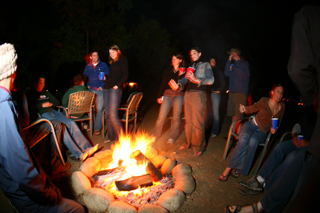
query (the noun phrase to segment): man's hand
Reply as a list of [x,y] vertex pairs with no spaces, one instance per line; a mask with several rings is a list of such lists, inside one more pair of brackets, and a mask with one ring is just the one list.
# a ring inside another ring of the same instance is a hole
[[244,105],[240,104],[239,109],[240,113],[245,113],[246,109]]
[[275,135],[276,131],[275,129],[271,127],[270,131],[273,135],[274,133]]
[[46,103],[42,103],[42,108],[51,107],[53,104],[49,102],[44,102]]
[[112,88],[115,90],[119,89],[118,88],[118,86],[116,85]]
[[305,139],[300,139],[297,143],[297,147],[300,148],[305,146],[309,146],[309,141]]
[[232,60],[234,56],[232,55],[234,54],[230,53],[229,58],[230,62]]

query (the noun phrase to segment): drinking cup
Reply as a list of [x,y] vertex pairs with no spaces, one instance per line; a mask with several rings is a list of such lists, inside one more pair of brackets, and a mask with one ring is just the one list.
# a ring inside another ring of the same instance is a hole
[[278,125],[278,118],[272,118],[272,128],[276,130]]
[[99,72],[99,80],[103,80],[104,78],[104,72]]

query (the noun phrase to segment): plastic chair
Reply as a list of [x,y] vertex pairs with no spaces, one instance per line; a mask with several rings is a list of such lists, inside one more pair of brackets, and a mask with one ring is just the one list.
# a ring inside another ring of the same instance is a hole
[[137,110],[138,111],[139,104],[143,96],[143,93],[141,92],[137,92],[130,94],[126,104],[117,108],[120,110],[125,111],[125,113],[123,117],[119,119],[123,122],[125,122],[125,132],[127,135],[128,131],[128,124],[130,121],[134,121],[134,132],[136,132]]
[[[95,94],[89,91],[78,91],[80,92],[76,92],[69,95],[68,107],[58,106],[58,108],[63,109],[66,116],[66,117],[71,119],[75,122],[89,121],[90,131],[92,136],[93,131],[92,120],[93,116],[92,115],[92,107]],[[72,115],[79,114],[83,114],[81,113],[86,113],[81,117],[75,117]]]
[[26,94],[23,94],[20,98],[18,105],[19,105],[20,103],[21,107],[17,109],[19,116],[19,121],[22,126],[24,131],[26,131],[36,125],[40,125],[41,123],[45,123],[49,124],[50,128],[50,131],[44,132],[40,136],[37,140],[33,141],[33,143],[27,145],[31,148],[35,146],[37,144],[48,135],[51,133],[53,136],[55,143],[56,147],[63,165],[65,165],[65,162],[63,157],[61,151],[56,135],[54,127],[51,121],[48,121],[50,120],[44,118],[40,118],[36,119],[33,123],[29,124],[30,120],[30,116],[28,108],[28,104]]
[[[230,145],[231,137],[232,137],[236,139],[237,140],[239,139],[239,135],[233,132],[233,128],[237,121],[242,120],[246,120],[248,117],[242,119],[238,119],[232,122],[231,127],[230,125],[227,141],[224,152],[223,157],[223,159],[226,159],[227,154],[231,144]],[[256,169],[254,174],[255,176],[258,172],[260,168],[262,162],[265,156],[267,148],[268,148],[269,142],[272,135],[272,134],[273,133],[269,132],[265,141],[264,140],[264,144],[262,140],[259,144],[259,146],[263,146],[264,147],[260,158]],[[253,117],[252,115],[249,119],[250,121]]]

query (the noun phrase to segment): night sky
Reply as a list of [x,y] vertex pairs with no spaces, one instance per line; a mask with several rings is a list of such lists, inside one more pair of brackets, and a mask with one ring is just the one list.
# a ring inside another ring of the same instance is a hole
[[[160,25],[169,35],[172,43],[178,51],[188,57],[188,50],[196,45],[202,49],[202,59],[207,61],[211,57],[215,57],[219,68],[223,70],[228,56],[226,52],[233,47],[237,47],[241,49],[245,60],[249,61],[251,68],[250,90],[255,100],[262,96],[266,96],[268,91],[273,83],[283,83],[288,95],[294,95],[296,91],[287,75],[287,64],[290,54],[290,44],[292,20],[294,15],[307,1],[296,0],[288,1],[224,0],[197,1],[185,0],[164,0],[160,1],[142,0],[121,0],[125,3],[132,2],[132,7],[127,12],[127,24],[134,26],[143,17],[157,21]],[[53,57],[49,50],[56,39],[50,35],[52,29],[59,27],[59,16],[68,14],[59,13],[49,5],[54,1],[19,1],[13,0],[2,2],[0,23],[2,28],[0,35],[0,43],[9,42],[15,44],[19,57],[18,66],[30,68],[30,64],[34,64],[34,67],[50,70],[52,65],[46,59]],[[84,61],[80,63],[71,63],[61,66],[59,70],[83,69],[85,65]],[[96,4],[103,2],[98,0],[89,1],[81,0],[74,2],[84,3],[92,2]],[[135,67],[130,67],[130,73],[138,73]],[[159,62],[150,58],[155,65]],[[170,56],[165,59],[170,63]],[[29,72],[24,69],[18,72]],[[31,52],[35,57],[30,57]],[[190,63],[189,57],[186,62]],[[108,18],[108,14],[104,15]]]

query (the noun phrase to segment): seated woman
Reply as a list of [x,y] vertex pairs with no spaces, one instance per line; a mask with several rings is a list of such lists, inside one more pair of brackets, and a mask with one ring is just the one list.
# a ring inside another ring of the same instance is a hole
[[184,99],[184,91],[178,91],[172,90],[168,84],[168,83],[172,78],[176,81],[184,77],[185,74],[179,71],[179,68],[185,66],[184,59],[183,55],[181,53],[177,53],[172,56],[171,66],[167,68],[164,72],[161,85],[157,96],[157,102],[161,105],[159,113],[153,132],[153,136],[152,141],[154,141],[160,137],[163,126],[167,118],[167,116],[172,107],[173,117],[171,124],[171,129],[169,137],[168,143],[172,143],[176,140],[178,136],[181,117],[182,108]]
[[220,181],[227,181],[228,178],[232,169],[236,170],[232,173],[232,176],[238,178],[240,174],[244,175],[248,175],[255,153],[257,146],[266,139],[269,129],[273,135],[276,131],[276,129],[273,129],[271,123],[272,118],[278,118],[280,124],[285,110],[285,106],[282,100],[284,90],[282,84],[278,84],[273,86],[270,92],[270,98],[266,97],[261,98],[258,102],[251,106],[245,106],[240,104],[239,110],[242,113],[250,114],[258,112],[255,118],[245,123],[241,128],[239,134],[239,139],[232,153],[228,167],[227,167],[219,178]]
[[64,114],[53,109],[61,103],[48,91],[43,90],[45,85],[45,76],[41,76],[37,78],[36,84],[36,88],[27,95],[30,113],[33,114],[39,113],[43,117],[49,120],[53,120],[57,119],[64,124],[63,142],[73,155],[80,160],[83,161],[97,151],[99,143],[93,147],[91,145],[88,140],[84,137],[76,123],[71,119],[66,118]]
[[[67,107],[68,107],[69,98],[70,94],[81,91],[90,91],[85,85],[85,80],[86,76],[82,74],[78,74],[73,78],[74,87],[70,88],[69,89],[64,95],[62,99],[62,106]],[[75,114],[71,116],[79,118],[83,116],[85,114],[83,113],[79,114]]]

